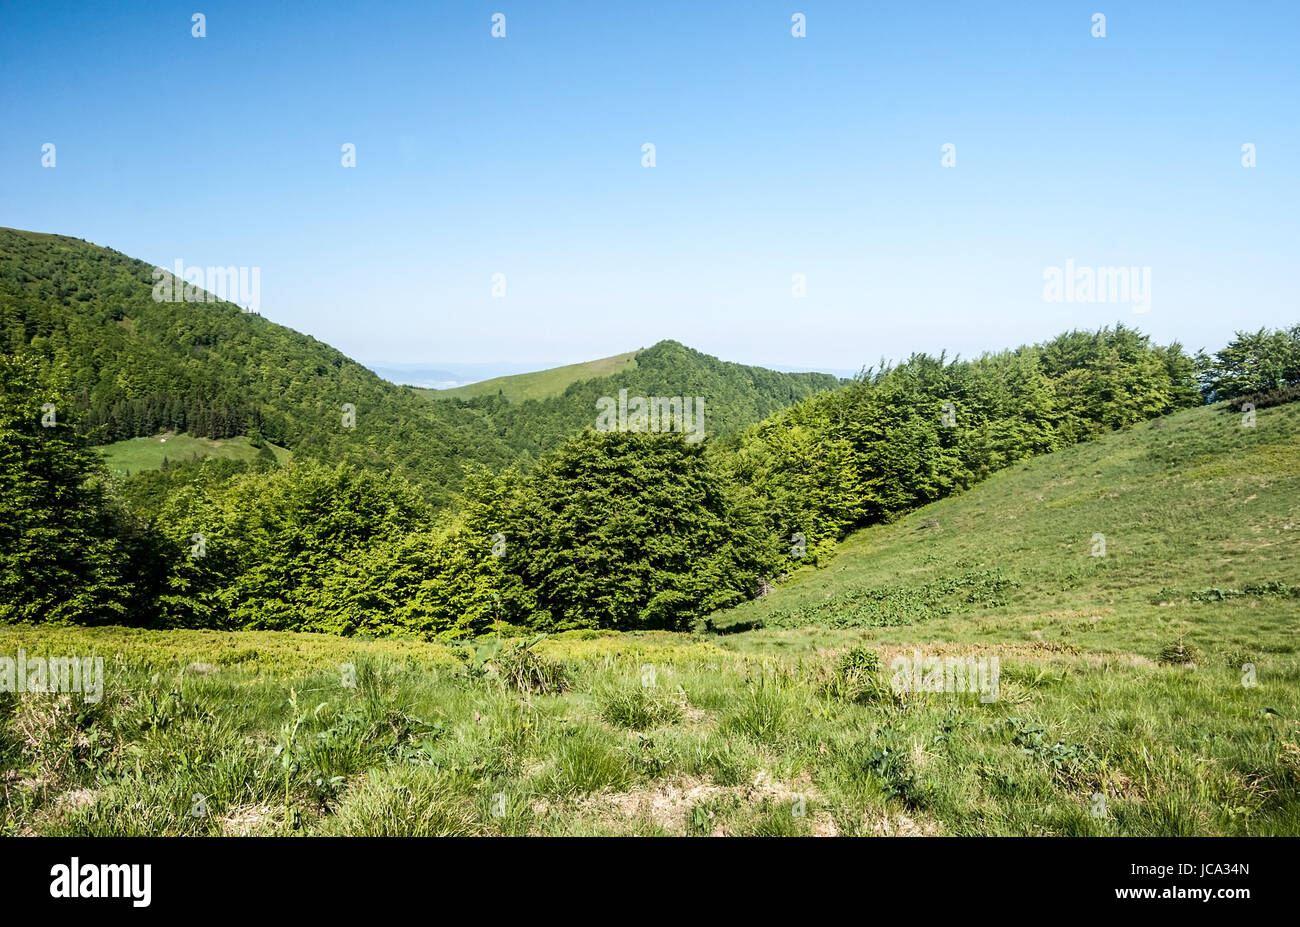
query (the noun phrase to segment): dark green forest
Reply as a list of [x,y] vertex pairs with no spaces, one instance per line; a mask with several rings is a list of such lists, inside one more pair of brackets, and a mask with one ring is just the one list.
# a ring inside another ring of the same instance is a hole
[[[1003,467],[1189,406],[1253,395],[1260,404],[1300,387],[1300,329],[1240,334],[1218,353],[1193,355],[1121,325],[967,360],[921,355],[869,370],[847,384],[822,374],[785,374],[723,362],[670,341],[642,351],[628,373],[574,384],[561,396],[512,404],[499,397],[442,400],[387,383],[326,345],[226,303],[154,303],[151,266],[73,238],[0,230],[0,467],[4,512],[0,527],[0,620],[466,638],[489,629],[688,628],[711,611],[747,600],[783,574],[822,563],[845,534],[965,489]],[[293,449],[294,462],[280,468],[269,453],[250,463],[202,459],[124,478],[109,476],[95,445],[166,429],[210,437],[246,435]],[[676,435],[594,431],[595,400],[621,389],[637,394],[705,396],[709,440],[693,444]],[[356,405],[356,428],[342,426],[342,403]]]

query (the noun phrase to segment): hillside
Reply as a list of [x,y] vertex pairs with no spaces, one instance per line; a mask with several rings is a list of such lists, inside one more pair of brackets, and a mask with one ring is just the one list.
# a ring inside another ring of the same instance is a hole
[[1155,660],[1162,646],[1179,635],[1221,659],[1231,652],[1291,654],[1300,577],[1300,402],[1260,410],[1255,428],[1242,427],[1240,413],[1217,406],[1184,411],[1041,457],[995,474],[969,491],[922,507],[890,523],[859,531],[846,540],[826,569],[801,571],[764,597],[712,617],[712,624],[724,631],[748,628],[857,630],[881,640],[915,638],[1011,641],[1129,651]]
[[636,350],[614,356],[532,372],[492,378],[461,386],[438,390],[424,390],[437,398],[453,398],[468,399],[476,397],[501,395],[510,402],[521,402],[528,399],[545,399],[562,394],[571,384],[600,377],[619,374],[635,366]]
[[[431,501],[444,504],[459,485],[464,467],[476,463],[496,470],[515,462],[526,467],[540,454],[594,423],[595,398],[625,388],[647,395],[704,395],[708,402],[707,433],[717,435],[748,426],[773,411],[838,382],[821,374],[787,374],[725,363],[682,347],[655,346],[620,365],[598,361],[564,373],[540,372],[521,382],[520,393],[548,393],[577,372],[619,371],[579,383],[568,382],[560,396],[517,403],[495,392],[467,400],[394,385],[322,342],[223,301],[154,301],[154,267],[119,252],[65,236],[0,228],[0,345],[6,353],[31,355],[73,400],[72,415],[96,443],[105,444],[177,432],[194,439],[263,439],[302,457],[393,471],[416,483]],[[356,412],[351,425],[345,425],[346,403]]]
[[[463,461],[501,465],[513,456],[476,413],[449,403],[430,406],[382,379],[327,345],[226,302],[155,302],[153,267],[109,249],[68,237],[0,229],[0,342],[6,353],[34,354],[64,385],[76,404],[74,412],[100,443],[156,435],[167,430],[185,431],[195,437],[219,439],[258,434],[273,443],[313,457],[395,469],[426,489],[431,497],[444,499],[458,481]],[[355,427],[343,428],[344,402],[356,406]]]
[[[631,397],[703,397],[705,401],[704,433],[714,438],[731,436],[783,409],[843,385],[834,375],[819,373],[789,373],[724,361],[669,339],[635,353],[633,362],[614,373],[571,383],[558,395],[515,402],[495,395],[469,400],[470,407],[488,410],[503,439],[520,454],[533,458],[558,445],[562,440],[593,425],[597,401],[603,397],[617,397],[622,389]],[[425,397],[438,397],[438,392],[422,391]]]

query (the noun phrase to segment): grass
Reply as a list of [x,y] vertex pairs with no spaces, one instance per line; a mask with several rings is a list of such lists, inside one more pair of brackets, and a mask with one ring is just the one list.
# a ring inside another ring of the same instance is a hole
[[[160,469],[164,459],[175,462],[208,457],[254,462],[259,450],[250,444],[248,438],[242,436],[226,439],[212,439],[168,432],[157,436],[128,439],[107,445],[102,448],[110,472],[122,475]],[[291,458],[292,453],[286,449],[269,445],[280,464]]]
[[530,399],[543,399],[560,395],[573,383],[627,371],[635,367],[638,350],[591,361],[527,373],[500,377],[443,390],[417,390],[430,397],[470,399],[477,396],[502,394],[508,401],[517,403]]
[[[1225,632],[1244,646],[1261,630],[1253,621],[1240,622],[1241,611],[1294,612],[1295,599],[1285,594],[1300,578],[1295,553],[1300,531],[1300,402],[1261,412],[1256,428],[1240,428],[1239,417],[1213,409],[1190,410],[1030,461],[997,474],[970,491],[917,510],[894,523],[861,531],[846,541],[827,569],[802,571],[768,595],[712,619],[717,627],[908,629],[872,632],[879,640],[912,640],[918,623],[939,638],[990,641],[1043,640],[1094,648],[1133,648],[1153,659],[1164,641],[1155,630],[1181,627],[1197,643],[1218,643]],[[1232,609],[1204,606],[1219,598],[1238,608],[1234,622],[1218,621]],[[1105,556],[1093,556],[1097,535],[1104,535]]]
[[[150,631],[114,628],[0,626],[0,654],[103,655],[106,673],[104,701],[88,705],[77,697],[0,694],[0,834],[49,834],[802,835],[807,834],[1300,835],[1300,658],[1297,654],[1300,508],[1300,405],[1261,409],[1255,431],[1215,408],[1186,412],[1007,470],[969,492],[849,538],[827,569],[799,573],[761,600],[714,617],[712,634],[577,632],[477,649],[399,639],[373,641],[277,632]],[[899,692],[890,685],[891,662],[914,651],[1000,659],[999,695],[990,703],[969,692]],[[1106,536],[1106,556],[1092,556],[1098,532]]]

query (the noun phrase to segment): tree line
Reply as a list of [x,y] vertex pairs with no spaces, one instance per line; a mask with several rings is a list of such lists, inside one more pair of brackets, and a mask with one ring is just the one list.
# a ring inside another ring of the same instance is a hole
[[1155,343],[1123,325],[966,360],[921,355],[869,370],[844,388],[812,395],[740,432],[693,445],[679,435],[582,431],[532,461],[494,468],[470,461],[449,504],[437,505],[399,468],[376,463],[299,456],[291,466],[191,460],[123,481],[111,478],[76,420],[43,421],[42,405],[70,401],[45,365],[29,355],[0,358],[0,617],[11,620],[138,624],[158,627],[261,628],[339,633],[463,637],[493,629],[684,628],[716,609],[742,602],[779,574],[824,560],[846,533],[959,491],[1011,464],[1230,393],[1283,391],[1300,386],[1300,326],[1282,332],[1242,334],[1213,357]]

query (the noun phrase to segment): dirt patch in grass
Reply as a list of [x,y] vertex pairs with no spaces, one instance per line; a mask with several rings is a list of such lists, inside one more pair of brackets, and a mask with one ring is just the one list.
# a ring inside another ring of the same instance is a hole
[[[657,828],[672,834],[687,833],[687,818],[692,808],[701,804],[734,799],[746,805],[757,806],[764,804],[793,805],[799,796],[810,802],[816,797],[806,778],[792,784],[774,780],[764,771],[760,771],[750,783],[736,786],[722,786],[698,777],[683,777],[660,781],[633,789],[617,792],[596,792],[578,799],[567,806],[575,813],[593,820],[603,826],[625,826],[629,820],[643,820]],[[838,836],[838,829],[829,813],[819,812],[811,817],[811,832],[818,836]],[[532,804],[532,812],[540,818],[558,809],[558,804],[542,797]],[[720,822],[711,832],[711,836],[728,836],[728,830]]]
[[901,837],[915,837],[938,836],[940,832],[937,822],[924,818],[915,818],[900,812],[877,811],[866,813],[863,820],[864,825],[863,832],[876,836]]
[[630,818],[647,818],[656,825],[672,832],[683,832],[685,828],[685,815],[692,806],[729,794],[734,790],[691,777],[677,781],[667,781],[627,791],[591,795],[578,802],[578,813],[613,820],[626,820]]
[[56,810],[61,812],[66,811],[73,811],[94,805],[98,800],[100,794],[93,789],[76,789],[60,794],[56,800]]
[[282,817],[283,810],[265,803],[240,805],[232,808],[219,820],[223,833],[229,836],[247,836],[264,831],[267,824],[274,817]]

